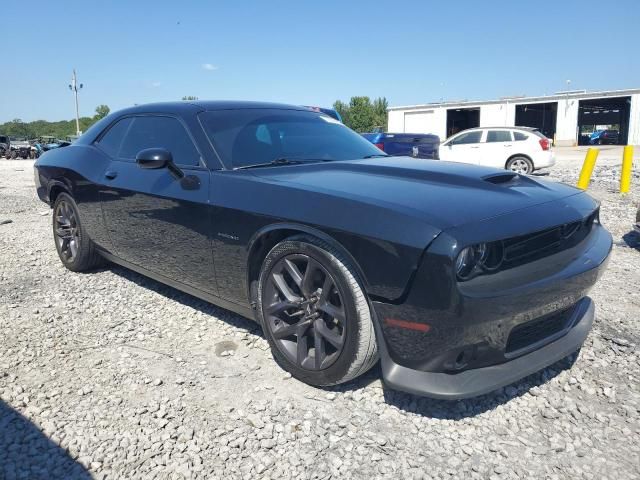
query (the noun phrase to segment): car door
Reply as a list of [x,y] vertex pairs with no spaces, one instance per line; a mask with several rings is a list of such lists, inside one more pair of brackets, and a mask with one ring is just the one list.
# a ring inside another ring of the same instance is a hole
[[507,159],[514,153],[514,143],[511,131],[498,129],[494,130],[487,130],[485,139],[480,148],[479,164],[481,165],[499,168],[505,168]]
[[463,163],[478,164],[480,160],[480,147],[484,132],[481,130],[470,130],[459,134],[451,138],[442,144],[439,151],[439,158],[446,161],[459,162]]
[[[111,155],[111,161],[104,174],[104,186],[101,199],[104,220],[117,256],[126,261],[167,278],[213,293],[217,291],[211,250],[210,231],[209,191],[210,173],[202,161],[200,153],[186,127],[177,117],[153,114],[124,118],[111,127],[96,145]],[[134,161],[138,152],[148,148],[164,148],[171,152],[174,162],[185,175],[179,179],[167,168],[143,169]]]

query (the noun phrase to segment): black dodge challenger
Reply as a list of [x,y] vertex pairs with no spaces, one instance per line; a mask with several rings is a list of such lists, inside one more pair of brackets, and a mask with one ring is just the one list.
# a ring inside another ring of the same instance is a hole
[[367,371],[380,358],[384,380],[389,387],[436,398],[454,399],[479,395],[515,381],[576,351],[584,342],[594,319],[594,304],[587,294],[602,272],[613,241],[599,221],[599,204],[586,193],[564,184],[547,182],[501,170],[461,164],[388,156],[335,119],[303,107],[264,103],[221,101],[140,105],[106,116],[69,147],[48,152],[34,164],[38,196],[53,207],[53,236],[61,262],[72,271],[88,270],[106,259],[250,318],[260,323],[277,362],[295,377],[312,385],[325,386],[345,382]]

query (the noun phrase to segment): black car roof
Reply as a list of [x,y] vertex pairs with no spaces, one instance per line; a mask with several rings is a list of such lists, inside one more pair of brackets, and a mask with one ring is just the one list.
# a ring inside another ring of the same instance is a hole
[[310,110],[306,107],[279,103],[248,101],[234,101],[230,100],[206,101],[197,100],[195,101],[184,101],[153,103],[133,106],[119,111],[118,114],[127,113],[140,113],[145,112],[149,113],[156,112],[165,112],[186,113],[190,112],[222,110],[239,109],[258,109],[262,108],[267,109]]

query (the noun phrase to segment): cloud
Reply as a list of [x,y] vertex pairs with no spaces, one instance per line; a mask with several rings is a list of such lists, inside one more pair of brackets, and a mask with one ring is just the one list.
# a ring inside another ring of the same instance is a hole
[[210,63],[203,63],[202,66],[203,69],[209,71],[213,71],[218,69],[218,67]]
[[162,83],[158,81],[155,81],[151,83],[151,87],[157,88],[161,86],[162,84]]

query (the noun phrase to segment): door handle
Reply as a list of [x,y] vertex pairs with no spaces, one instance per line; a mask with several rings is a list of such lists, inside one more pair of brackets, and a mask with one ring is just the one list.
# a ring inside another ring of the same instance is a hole
[[507,147],[512,147],[512,145],[510,144],[507,144],[503,146]]
[[116,179],[115,178],[117,177],[118,173],[119,172],[113,171],[106,171],[104,177],[110,180]]
[[475,149],[479,148],[479,146],[471,146],[471,148]]

